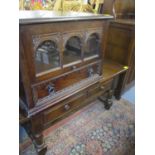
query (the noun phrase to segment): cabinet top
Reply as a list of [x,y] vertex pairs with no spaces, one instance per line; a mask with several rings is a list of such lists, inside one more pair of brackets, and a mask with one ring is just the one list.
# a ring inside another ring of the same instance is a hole
[[74,21],[89,20],[106,19],[113,19],[113,16],[109,15],[99,14],[88,13],[80,12],[69,12],[53,11],[19,11],[19,23],[22,24],[40,23],[56,22],[69,21]]

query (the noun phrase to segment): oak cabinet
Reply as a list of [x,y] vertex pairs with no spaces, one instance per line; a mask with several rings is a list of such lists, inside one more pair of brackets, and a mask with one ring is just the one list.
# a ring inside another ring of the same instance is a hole
[[108,20],[114,18],[111,16],[107,16],[82,13],[73,13],[74,17],[72,17],[72,14],[64,15],[58,12],[44,12],[40,11],[30,12],[32,11],[24,12],[20,12],[21,17],[20,20],[20,96],[20,108],[28,121],[22,124],[26,129],[33,140],[38,153],[39,154],[45,154],[46,150],[46,146],[43,140],[42,131],[47,128],[55,122],[61,119],[89,103],[111,88],[109,84],[103,89],[102,85],[104,84],[99,81],[103,78],[103,58],[105,39],[105,32],[108,24]]
[[[20,122],[24,127],[34,143],[36,149],[39,155],[45,154],[46,150],[46,144],[44,144],[44,138],[42,132],[49,127],[58,121],[64,118],[98,98],[104,102],[106,109],[109,109],[112,104],[111,99],[114,91],[116,90],[119,97],[122,85],[121,79],[125,78],[120,75],[125,74],[127,70],[123,65],[104,58],[105,51],[104,50],[107,43],[107,29],[109,21],[114,17],[108,16],[80,13],[63,14],[58,12],[45,12],[39,11],[31,12],[21,12],[22,15],[20,19],[20,45],[19,43],[20,51],[20,79],[19,83],[20,89]],[[100,98],[102,96],[105,98]]]

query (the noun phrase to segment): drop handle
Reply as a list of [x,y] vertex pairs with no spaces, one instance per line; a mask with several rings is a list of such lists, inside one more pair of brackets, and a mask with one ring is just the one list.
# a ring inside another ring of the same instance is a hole
[[54,94],[55,93],[55,89],[54,84],[49,84],[47,87],[48,93],[50,94]]
[[67,104],[64,106],[65,110],[69,110],[70,108],[71,107]]

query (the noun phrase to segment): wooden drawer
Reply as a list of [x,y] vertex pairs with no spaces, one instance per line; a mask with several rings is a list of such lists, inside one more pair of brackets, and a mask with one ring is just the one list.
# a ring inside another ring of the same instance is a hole
[[91,76],[90,74],[99,74],[99,68],[101,64],[100,60],[99,62],[97,62],[90,64],[87,66],[82,67],[77,69],[76,68],[71,72],[69,72],[58,77],[51,79],[52,80],[43,81],[39,83],[35,84],[32,86],[33,92],[33,96],[36,96],[35,101],[33,102],[37,103],[38,100],[48,96],[54,95],[54,94],[63,90],[69,86],[70,86],[83,80]]
[[86,89],[75,95],[65,100],[54,106],[48,110],[44,112],[44,126],[49,126],[47,125],[62,117],[66,114],[79,107],[83,105],[84,104],[85,104],[86,99],[93,95],[95,96],[95,94],[100,92],[101,90],[99,84],[99,83],[92,86],[87,89]]
[[100,87],[101,87],[103,93],[112,88],[113,79],[110,79],[110,80],[103,82],[100,83]]

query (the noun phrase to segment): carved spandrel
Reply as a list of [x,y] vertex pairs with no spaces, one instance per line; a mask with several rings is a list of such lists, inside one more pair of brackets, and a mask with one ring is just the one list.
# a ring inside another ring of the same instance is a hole
[[64,51],[67,41],[72,37],[76,37],[80,38],[81,42],[81,45],[80,45],[82,48],[84,41],[84,33],[82,32],[69,32],[67,33],[68,32],[62,34],[63,38],[63,49]]
[[97,28],[93,29],[87,29],[85,32],[85,42],[87,42],[88,38],[93,34],[97,34],[99,36],[99,40],[101,40],[102,36],[103,30],[102,28]]
[[61,36],[60,33],[56,33],[58,34],[50,34],[36,35],[32,36],[32,39],[34,51],[36,50],[39,45],[43,42],[47,40],[50,40],[56,43],[59,49],[60,49],[60,44],[59,44]]
[[34,37],[33,35],[32,39],[33,45],[33,49],[36,50],[39,45],[41,41],[40,36],[36,36]]

